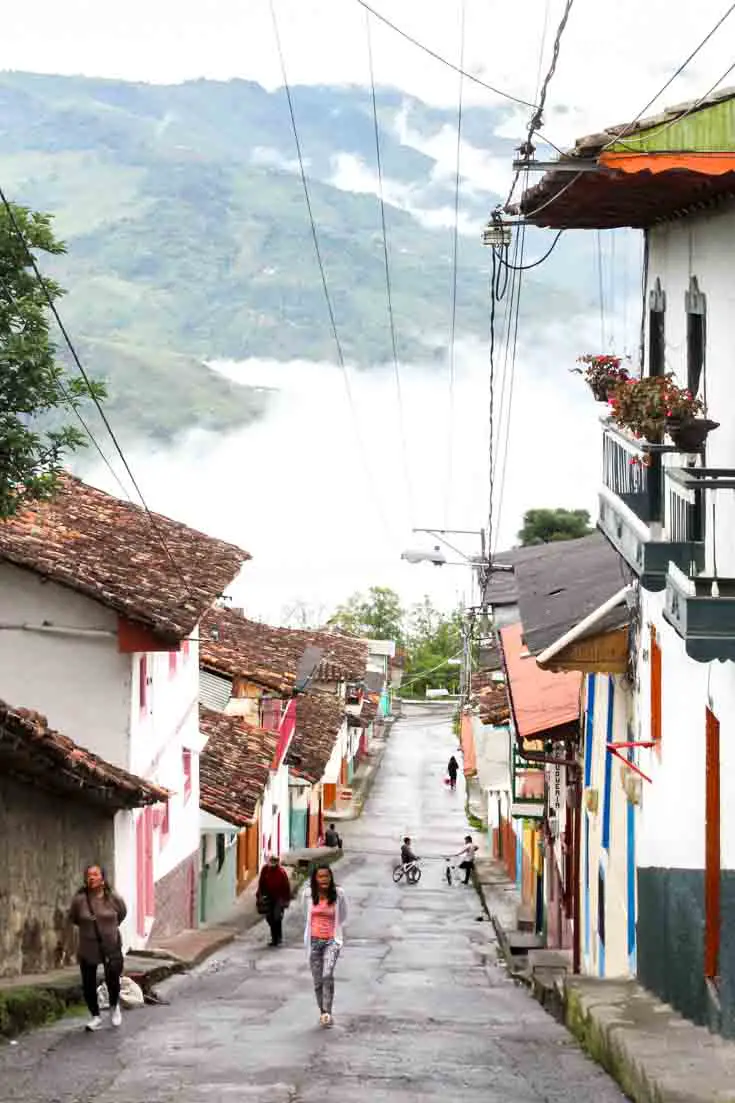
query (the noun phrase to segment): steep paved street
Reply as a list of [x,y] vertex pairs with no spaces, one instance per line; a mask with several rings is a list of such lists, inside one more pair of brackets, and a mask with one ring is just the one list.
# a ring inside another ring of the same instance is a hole
[[[473,890],[443,883],[441,853],[460,846],[465,829],[464,794],[443,789],[443,767],[455,744],[448,721],[417,714],[395,727],[364,817],[344,830],[347,855],[336,869],[352,906],[348,940],[338,967],[333,1031],[321,1031],[301,942],[300,914],[295,907],[287,925],[287,944],[280,952],[267,949],[262,928],[235,943],[192,975],[173,979],[163,990],[171,1005],[126,1013],[122,1030],[86,1036],[75,1019],[21,1039],[17,1046],[0,1048],[0,1100],[18,1103],[195,1103],[255,1100],[267,1103],[398,1103],[447,1099],[465,1103],[577,1103],[581,1100],[609,1103],[623,1099],[613,1082],[579,1051],[567,1033],[497,966],[490,923],[477,921],[481,911]],[[415,837],[418,852],[427,857],[420,885],[393,885],[391,871],[404,830]]]

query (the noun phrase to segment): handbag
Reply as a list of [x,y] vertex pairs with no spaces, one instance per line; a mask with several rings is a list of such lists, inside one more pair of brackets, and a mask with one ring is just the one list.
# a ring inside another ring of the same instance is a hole
[[118,929],[117,942],[117,947],[110,951],[104,947],[95,912],[91,904],[89,893],[85,893],[88,906],[93,922],[97,941],[103,966],[111,969],[117,972],[122,973],[124,962],[124,957],[120,932]]
[[268,898],[263,894],[258,893],[256,896],[256,909],[258,914],[262,916],[267,914],[269,906]]

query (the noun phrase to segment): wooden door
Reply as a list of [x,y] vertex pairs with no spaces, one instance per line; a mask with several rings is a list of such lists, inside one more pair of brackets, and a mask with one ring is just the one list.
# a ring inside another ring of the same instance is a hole
[[720,880],[721,853],[720,822],[720,722],[708,708],[706,714],[706,795],[705,818],[705,932],[704,961],[705,977],[713,981],[718,975],[721,919]]

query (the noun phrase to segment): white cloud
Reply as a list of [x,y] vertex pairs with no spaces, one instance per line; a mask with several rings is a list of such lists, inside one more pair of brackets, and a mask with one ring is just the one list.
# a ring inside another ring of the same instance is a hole
[[[406,184],[383,177],[383,196],[386,203],[410,214],[423,226],[432,229],[453,227],[455,219],[454,206],[430,207],[426,205],[425,189],[416,184]],[[340,152],[332,158],[333,172],[328,182],[343,191],[380,196],[380,187],[377,172],[370,168],[357,156]],[[477,237],[483,225],[482,221],[472,217],[460,209],[458,220],[458,230],[462,235]]]
[[[258,146],[253,148],[251,155],[251,159],[252,163],[260,166],[276,168],[281,171],[296,174],[301,170],[297,159],[290,159],[286,157],[275,148]],[[307,169],[310,163],[308,159],[304,157],[304,165]]]

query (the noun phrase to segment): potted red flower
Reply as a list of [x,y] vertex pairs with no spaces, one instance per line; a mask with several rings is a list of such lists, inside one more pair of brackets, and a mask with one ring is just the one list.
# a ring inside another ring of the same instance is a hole
[[704,410],[703,403],[688,390],[676,385],[672,372],[661,376],[645,377],[639,380],[630,380],[617,386],[610,397],[611,414],[613,421],[650,443],[662,443],[664,434],[668,433],[675,446],[685,452],[699,451],[709,432],[720,424],[700,416]]
[[621,366],[621,357],[610,355],[586,354],[578,358],[578,363],[583,363],[586,367],[571,369],[575,373],[583,375],[598,402],[607,402],[611,391],[618,385],[626,381],[630,378],[628,370]]

